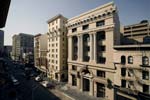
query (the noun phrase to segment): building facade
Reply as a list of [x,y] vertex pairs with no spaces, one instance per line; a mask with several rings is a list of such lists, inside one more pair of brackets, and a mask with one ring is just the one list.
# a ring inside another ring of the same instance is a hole
[[133,44],[146,43],[150,43],[150,22],[148,20],[144,20],[139,23],[125,26],[124,27],[123,37],[126,38],[123,42],[127,44],[128,43],[129,44]]
[[56,16],[52,18],[47,21],[48,25],[48,31],[49,29],[48,36],[48,55],[47,53],[48,62],[49,74],[48,76],[52,79],[59,81],[67,81],[67,30],[65,26],[66,22],[67,22],[67,18],[66,18],[60,14],[56,15]]
[[4,31],[2,30],[0,30],[0,55],[1,57],[3,53],[4,43]]
[[67,24],[68,32],[68,85],[71,87],[81,91],[86,92],[90,95],[97,97],[100,97],[105,98],[109,100],[113,100],[114,96],[114,90],[113,88],[115,69],[113,62],[113,46],[119,44],[120,44],[120,35],[119,31],[120,25],[117,11],[116,7],[113,2],[109,3],[101,6],[84,13],[78,16],[72,18],[68,20]]
[[33,62],[34,58],[33,54],[34,36],[32,35],[21,33],[18,35],[14,35],[13,38],[13,43],[12,52],[12,56],[13,60],[17,60],[25,62]]
[[[114,100],[149,100],[150,98],[150,45],[143,44],[141,45],[122,45],[114,46],[115,51],[114,54],[114,64],[116,68],[115,81],[114,85],[115,84],[117,88],[116,97],[116,99]],[[143,95],[140,95],[141,94]]]
[[5,45],[4,48],[4,55],[9,58],[11,58],[12,48],[13,47],[9,45]]
[[48,68],[47,63],[47,49],[48,37],[47,33],[43,34],[38,34],[34,36],[34,61],[35,67],[42,71],[42,72],[47,73],[48,71],[47,66]]

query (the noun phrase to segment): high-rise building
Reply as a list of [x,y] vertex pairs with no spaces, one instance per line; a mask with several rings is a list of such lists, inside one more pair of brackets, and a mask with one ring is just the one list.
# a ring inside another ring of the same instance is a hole
[[2,30],[0,30],[0,56],[2,56],[4,45],[4,31]]
[[43,72],[47,74],[48,71],[47,66],[48,68],[47,63],[47,50],[48,44],[47,46],[48,42],[48,34],[46,33],[44,34],[38,34],[34,36],[34,61],[35,67],[42,71]]
[[123,35],[124,39],[123,44],[133,44],[146,43],[150,43],[150,22],[148,20],[144,20],[139,23],[130,25],[128,25],[124,26],[124,30]]
[[47,21],[48,25],[49,32],[48,33],[48,51],[47,55],[48,61],[49,74],[48,76],[52,79],[59,81],[66,81],[67,79],[67,71],[68,73],[67,68],[67,30],[65,26],[65,25],[67,22],[67,18],[66,18],[60,14],[56,15],[56,16],[52,18]]
[[18,35],[14,35],[13,38],[13,43],[12,52],[12,56],[13,60],[17,60],[27,62],[33,62],[34,58],[33,53],[34,40],[34,36],[32,35],[21,33]]
[[114,77],[115,69],[113,61],[114,61],[113,56],[113,46],[119,44],[120,44],[120,26],[117,9],[113,2],[109,2],[111,3],[106,4],[79,15],[72,18],[68,20],[67,26],[68,30],[68,81],[68,85],[71,87],[81,91],[86,92],[90,95],[97,97],[100,97],[105,98],[109,100],[114,100],[114,88],[113,90]]

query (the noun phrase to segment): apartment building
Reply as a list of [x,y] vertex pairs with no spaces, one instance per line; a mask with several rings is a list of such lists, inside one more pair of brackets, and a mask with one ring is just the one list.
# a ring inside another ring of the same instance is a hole
[[150,45],[148,44],[143,44],[141,45],[120,45],[114,46],[115,51],[114,54],[114,64],[116,68],[115,80],[116,90],[116,99],[114,100],[149,100],[150,98]]
[[133,44],[146,43],[150,43],[150,22],[148,20],[144,20],[139,23],[130,25],[124,26],[124,30],[123,35],[126,39],[125,39],[124,43]]
[[47,74],[48,70],[47,69],[48,65],[47,67],[47,51],[48,37],[47,33],[43,34],[38,34],[34,36],[34,63],[36,68],[37,68],[46,74]]
[[68,81],[68,85],[72,88],[85,92],[92,96],[105,98],[109,100],[113,100],[114,96],[114,89],[112,88],[115,80],[114,79],[115,70],[113,58],[113,46],[119,44],[120,44],[120,36],[119,29],[120,31],[120,26],[117,9],[113,2],[111,2],[101,6],[74,17],[68,20],[67,24],[68,32]]
[[67,72],[68,74],[67,69],[68,69],[67,66],[67,30],[65,26],[66,22],[67,22],[67,18],[66,18],[60,14],[57,15],[47,21],[48,25],[48,31],[49,29],[48,36],[48,55],[47,53],[48,62],[49,74],[48,76],[52,79],[59,81],[67,81]]
[[14,35],[13,38],[12,52],[12,56],[13,60],[17,60],[27,62],[33,62],[34,58],[33,54],[34,36],[29,34],[21,33],[17,34],[19,35]]
[[4,45],[4,31],[2,30],[0,30],[0,56],[2,56]]

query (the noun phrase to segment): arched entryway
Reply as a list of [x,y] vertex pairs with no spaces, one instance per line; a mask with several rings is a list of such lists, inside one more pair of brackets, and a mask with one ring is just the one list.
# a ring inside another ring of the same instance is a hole
[[80,70],[81,76],[82,83],[81,81],[82,89],[82,91],[88,92],[92,91],[90,89],[91,85],[92,87],[91,80],[93,78],[93,74],[92,73],[88,68],[86,65],[85,67]]

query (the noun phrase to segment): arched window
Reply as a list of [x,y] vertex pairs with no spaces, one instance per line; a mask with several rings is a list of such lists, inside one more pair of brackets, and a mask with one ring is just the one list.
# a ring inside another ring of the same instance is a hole
[[133,57],[132,56],[128,56],[128,64],[133,64]]
[[121,64],[125,64],[126,62],[126,57],[125,56],[121,56]]
[[143,56],[145,57],[142,57],[142,64],[144,65],[148,65],[149,63],[149,58],[147,56]]

